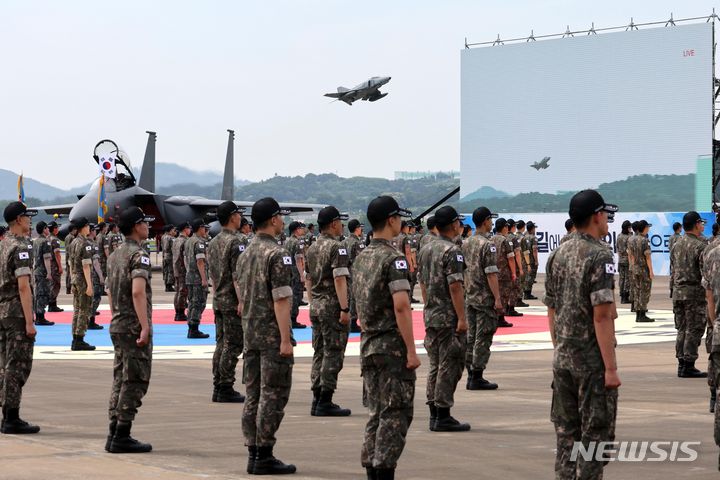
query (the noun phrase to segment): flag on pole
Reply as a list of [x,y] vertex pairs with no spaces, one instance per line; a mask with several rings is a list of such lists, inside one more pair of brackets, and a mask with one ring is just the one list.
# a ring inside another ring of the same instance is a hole
[[116,160],[116,156],[112,153],[108,153],[107,155],[103,155],[98,161],[99,167],[100,172],[104,177],[113,179],[116,178],[116,166],[115,164]]
[[108,209],[106,200],[105,183],[105,176],[101,175],[99,180],[98,197],[98,211],[97,215],[98,219],[98,223],[103,222],[107,213]]
[[18,178],[17,186],[18,194],[18,201],[24,203],[25,201],[24,183],[23,180],[23,174],[22,172]]

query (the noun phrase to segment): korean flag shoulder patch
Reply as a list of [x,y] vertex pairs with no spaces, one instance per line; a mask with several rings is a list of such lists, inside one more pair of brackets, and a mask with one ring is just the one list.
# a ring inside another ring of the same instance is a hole
[[29,253],[27,252],[19,252],[19,254],[18,256],[20,260],[28,260],[29,258]]
[[490,248],[490,252],[495,253],[496,253],[497,249],[495,245],[491,245]]
[[458,262],[463,263],[464,263],[464,259],[463,255],[459,254],[457,254],[456,257]]
[[88,245],[84,248],[88,251],[90,251],[94,248],[90,245]]
[[150,258],[145,256],[141,256],[140,259],[141,263],[144,265],[150,265]]
[[617,273],[617,270],[615,264],[611,263],[607,264],[605,264],[605,268],[606,274],[609,274],[613,275]]
[[395,268],[398,270],[407,270],[407,261],[405,260],[397,260],[393,263],[395,263]]
[[347,255],[347,250],[344,248],[339,248],[338,250],[338,254],[341,255]]
[[242,244],[238,246],[238,248],[240,252],[244,252],[245,248],[245,245],[242,245]]
[[283,264],[286,265],[292,265],[292,260],[290,256],[284,256],[282,257],[283,261]]

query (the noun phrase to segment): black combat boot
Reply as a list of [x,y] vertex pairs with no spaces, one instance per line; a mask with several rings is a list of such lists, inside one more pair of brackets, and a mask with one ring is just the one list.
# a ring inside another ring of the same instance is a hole
[[214,391],[213,397],[212,401],[219,403],[243,403],[246,397],[239,392],[235,390],[232,385],[223,384],[218,386]]
[[358,321],[357,319],[353,319],[351,322],[350,331],[352,333],[360,333],[361,331],[361,329],[358,323]]
[[0,425],[0,432],[4,434],[34,434],[40,432],[40,427],[29,423],[23,420],[19,416],[19,408],[11,408],[3,407],[2,411],[3,413],[3,419]]
[[678,358],[678,364],[677,375],[678,377],[682,377],[684,370],[685,366],[685,362],[684,359],[680,358]]
[[707,372],[703,372],[699,370],[695,367],[695,361],[688,361],[686,360],[682,371],[681,378],[707,378]]
[[332,402],[333,392],[332,390],[321,390],[319,399],[315,409],[315,416],[351,416],[351,409],[342,408],[338,405]]
[[467,375],[466,389],[469,390],[470,390],[470,386],[472,381],[473,375],[473,371],[470,367],[466,367]]
[[529,304],[525,303],[522,299],[518,299],[516,306],[521,307],[529,307]]
[[131,423],[122,423],[118,422],[115,433],[110,444],[109,453],[144,453],[149,452],[153,449],[150,444],[140,442],[130,436]]
[[167,286],[166,284],[165,292],[174,292],[175,290],[173,285],[168,284]]
[[275,475],[292,474],[296,472],[296,466],[291,464],[286,464],[273,456],[273,447],[257,447],[257,455],[252,473],[256,475]]
[[507,322],[504,316],[505,315],[502,315],[498,316],[498,328],[507,327],[513,327],[513,324],[509,322]]
[[92,351],[96,349],[96,347],[84,341],[84,335],[73,335],[73,340],[71,346],[71,351]]
[[316,409],[318,404],[320,400],[321,390],[319,387],[312,389],[313,395],[313,399],[311,407],[311,416],[316,416]]
[[367,479],[368,480],[377,480],[377,470],[373,467],[366,467]]
[[531,290],[528,290],[524,292],[525,294],[524,298],[527,300],[537,300],[538,298],[531,293]]
[[714,387],[710,387],[710,395],[709,410],[710,414],[715,412],[716,400],[716,390]]
[[639,310],[637,311],[636,312],[636,322],[641,323],[647,323],[654,322],[655,320],[651,318],[647,317],[646,313],[648,312]]
[[188,339],[202,339],[209,338],[209,334],[204,333],[199,330],[199,326],[195,325],[191,326],[189,326],[189,328],[187,336]]
[[55,322],[49,321],[45,319],[45,314],[43,311],[42,313],[36,314],[34,324],[37,326],[51,326],[55,324]]
[[514,306],[512,307],[510,307],[506,313],[507,316],[516,317],[520,317],[524,315],[525,314],[516,311]]
[[57,303],[56,302],[52,302],[49,304],[48,311],[48,312],[55,313],[63,312],[65,310],[63,309],[58,307]]
[[430,411],[429,422],[429,430],[431,431],[435,431],[435,424],[437,420],[437,407],[433,404],[435,403],[428,403],[429,411]]
[[378,480],[394,480],[395,476],[394,475],[395,471],[394,467],[389,469],[376,469],[376,477],[374,477]]
[[450,415],[450,408],[437,407],[437,419],[435,423],[434,431],[439,432],[456,432],[469,431],[472,427],[467,423],[461,423]]
[[106,442],[105,447],[105,451],[110,452],[110,449],[113,437],[114,437],[117,429],[117,420],[115,420],[110,422],[109,427],[109,431]]
[[255,446],[248,446],[248,459],[247,470],[246,470],[248,474],[253,474],[254,472],[255,464],[257,456],[257,447]]
[[295,320],[291,322],[291,328],[296,329],[303,329],[307,328],[307,326],[303,324],[297,322],[297,320]]
[[628,294],[621,294],[621,304],[629,304],[631,303]]
[[468,390],[493,390],[498,388],[498,385],[483,378],[484,369],[474,370],[472,377],[472,381],[468,385]]
[[186,322],[187,320],[187,318],[184,312],[184,310],[176,310],[174,321],[182,322]]
[[88,325],[88,330],[101,330],[105,328],[101,325],[97,324],[95,320],[95,316],[94,316],[90,318]]

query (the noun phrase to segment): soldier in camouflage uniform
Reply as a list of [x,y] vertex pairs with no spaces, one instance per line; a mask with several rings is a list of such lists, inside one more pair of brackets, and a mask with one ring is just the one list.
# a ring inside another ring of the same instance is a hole
[[[711,250],[705,253],[703,265],[703,278],[702,283],[706,291],[706,296],[708,304],[708,327],[712,328],[713,332],[720,330],[720,243],[715,243]],[[712,385],[715,391],[720,383],[720,335],[712,335],[710,350],[710,363],[712,367],[709,372],[713,373]],[[720,408],[713,408],[714,412],[714,439],[717,446],[720,446]],[[711,401],[711,407],[716,407],[712,403]],[[718,467],[720,468],[720,457]]]
[[29,210],[20,202],[11,202],[4,210],[4,218],[10,228],[0,243],[0,401],[3,416],[0,431],[5,434],[31,434],[39,432],[40,428],[21,419],[19,414],[22,392],[32,370],[33,353],[36,331],[33,322],[32,301],[32,243],[30,239],[31,217],[38,213],[33,210]]
[[504,314],[509,308],[510,297],[512,289],[512,282],[515,277],[515,271],[514,266],[516,259],[514,250],[507,237],[508,231],[507,220],[501,217],[495,220],[495,233],[490,240],[495,244],[496,248],[497,265],[499,272],[498,279],[501,299],[503,307],[503,311],[498,315],[498,327],[508,328],[513,326],[513,324],[505,320]]
[[236,367],[243,348],[243,336],[242,323],[238,310],[238,301],[233,279],[237,277],[237,258],[242,254],[247,246],[246,237],[238,232],[241,222],[241,214],[244,210],[231,201],[227,201],[219,205],[217,211],[218,219],[223,228],[221,232],[209,242],[207,249],[210,276],[213,286],[213,308],[216,330],[216,345],[212,363],[213,387],[212,401],[224,403],[242,403],[245,397],[234,389]]
[[415,268],[410,273],[411,301],[413,303],[418,303],[413,294],[417,281],[417,256],[419,249],[420,235],[417,231],[417,225],[413,222],[409,222],[409,231],[410,251],[412,260],[411,261]]
[[91,274],[91,279],[93,287],[93,293],[91,309],[91,315],[88,324],[88,330],[101,330],[105,327],[96,323],[96,318],[104,289],[104,285],[106,276],[103,273],[100,261],[100,253],[101,249],[98,242],[97,235],[99,227],[91,225],[91,229],[88,238],[92,242],[93,252]]
[[427,220],[427,226],[428,232],[420,239],[418,251],[418,256],[421,249],[428,243],[432,241],[438,237],[437,226],[436,228],[434,216],[430,216]]
[[614,320],[617,316],[614,300],[614,282],[615,266],[612,252],[600,239],[608,234],[608,215],[617,211],[617,206],[606,204],[601,195],[593,190],[585,190],[573,196],[570,202],[570,216],[579,230],[552,253],[547,263],[546,294],[544,301],[548,308],[551,336],[554,348],[551,418],[555,426],[557,441],[555,472],[555,479],[602,479],[604,462],[594,459],[586,461],[581,455],[574,461],[570,459],[574,444],[581,441],[587,450],[591,442],[614,442],[618,389],[621,383],[617,373]]
[[290,339],[290,311],[292,298],[291,277],[292,261],[285,249],[277,245],[275,238],[284,228],[283,216],[290,213],[281,209],[275,200],[268,197],[259,200],[253,205],[251,215],[257,234],[238,260],[236,286],[245,336],[244,351],[244,380],[247,395],[242,418],[242,428],[249,454],[247,472],[251,474],[293,474],[297,468],[293,465],[284,463],[273,456],[273,448],[276,441],[275,434],[281,423],[292,385],[293,349]]
[[647,311],[653,277],[653,268],[651,258],[651,250],[648,235],[650,225],[644,220],[638,221],[638,235],[628,245],[629,258],[635,289],[633,300],[633,304],[636,315],[636,322],[654,322],[654,319],[647,317]]
[[[714,413],[716,401],[716,385],[715,381],[717,373],[711,358],[708,358],[708,364],[707,381],[710,388],[710,413]],[[709,240],[707,245],[704,250],[702,258],[703,268],[707,264],[710,252],[717,246],[720,245],[720,226],[716,221],[712,226],[712,236]],[[714,335],[713,322],[709,319],[706,331],[706,337],[705,342],[706,350],[709,355],[712,353],[712,348]],[[713,314],[708,300],[708,319],[713,318]],[[703,286],[706,281],[704,277],[705,272],[703,270]]]
[[529,305],[523,301],[524,297],[524,290],[527,273],[527,264],[525,260],[525,256],[523,250],[523,245],[525,240],[526,234],[525,230],[526,224],[522,219],[516,222],[516,245],[520,251],[519,253],[520,261],[517,285],[517,292],[518,296],[516,302],[516,306],[525,307]]
[[507,219],[508,231],[507,238],[514,252],[514,267],[511,265],[513,275],[508,293],[508,300],[505,315],[515,317],[523,316],[524,315],[516,310],[514,306],[528,306],[522,302],[518,303],[518,297],[520,290],[520,280],[523,273],[522,268],[522,254],[519,236],[516,232],[516,225],[514,219]]
[[[108,259],[108,296],[112,317],[109,330],[114,349],[113,381],[109,404],[109,433],[104,450],[113,453],[142,453],[151,451],[152,445],[138,441],[130,436],[132,423],[148,389],[151,373],[153,342],[151,272],[152,268],[149,253],[140,246],[148,238],[149,224],[155,219],[145,215],[139,207],[130,207],[121,213],[119,223],[126,240]],[[145,308],[135,308],[136,303],[145,304]]]
[[465,362],[468,375],[467,390],[490,390],[499,388],[497,384],[484,379],[483,374],[490,356],[490,347],[497,328],[498,313],[504,311],[499,290],[496,245],[486,237],[492,228],[492,219],[497,218],[497,214],[492,213],[485,207],[479,207],[473,213],[473,222],[476,227],[475,234],[465,241],[462,250],[467,267],[464,273],[466,315],[468,324],[468,345]]
[[370,245],[355,257],[353,265],[354,285],[354,296],[363,329],[360,348],[362,374],[368,401],[369,417],[365,430],[361,461],[367,472],[367,478],[380,480],[393,479],[397,462],[404,448],[407,433],[412,421],[416,376],[415,371],[421,364],[416,353],[412,325],[407,260],[392,247],[390,241],[399,233],[401,218],[410,216],[410,212],[401,208],[392,197],[384,196],[371,201],[367,210],[367,217],[373,229],[374,237]]
[[92,306],[93,288],[91,276],[92,262],[94,251],[93,243],[87,238],[91,229],[88,221],[84,216],[73,220],[78,234],[69,247],[70,255],[70,266],[72,277],[73,309],[72,329],[73,337],[71,347],[72,351],[95,350],[95,347],[85,342],[84,337],[88,327],[89,320],[92,314],[91,310]]
[[673,277],[673,311],[675,315],[675,326],[677,330],[676,347],[676,356],[678,363],[677,377],[694,378],[704,378],[708,374],[697,369],[695,363],[698,357],[698,349],[707,325],[707,304],[704,290],[702,286],[702,260],[703,252],[706,246],[706,241],[702,234],[705,222],[696,211],[692,211],[685,214],[683,218],[683,226],[685,233],[673,246],[672,251]]
[[192,232],[190,224],[186,222],[177,227],[179,233],[172,244],[173,270],[175,281],[175,293],[174,300],[175,316],[174,321],[187,321],[187,317],[185,311],[187,307],[188,292],[185,282],[185,278],[187,270],[185,263],[185,244]]
[[188,239],[184,247],[184,264],[186,268],[185,283],[188,294],[188,312],[187,316],[188,330],[187,339],[207,339],[209,335],[199,330],[202,313],[205,309],[208,295],[208,267],[206,254],[207,234],[209,227],[202,218],[192,221],[194,235]]
[[104,222],[100,222],[97,226],[97,234],[95,240],[95,242],[98,248],[99,262],[103,278],[107,278],[107,258],[105,254],[105,239],[107,235],[108,229],[108,225]]
[[48,224],[53,255],[51,260],[51,274],[52,280],[51,284],[50,297],[48,312],[63,312],[64,309],[57,307],[57,298],[59,294],[61,286],[61,282],[63,270],[60,245],[60,241],[58,237],[59,227],[57,223],[54,221]]
[[66,294],[71,294],[71,289],[72,285],[70,263],[70,246],[74,240],[77,233],[77,228],[72,221],[70,223],[69,232],[66,236],[64,240],[65,252],[65,272]]
[[639,221],[635,221],[631,223],[632,235],[628,238],[627,249],[629,268],[629,297],[631,304],[631,312],[635,312],[635,302],[634,300],[637,295],[637,288],[635,272],[635,267],[633,255],[633,252],[635,248],[635,243],[640,240],[640,236],[638,232],[639,225]]
[[303,289],[305,266],[305,235],[304,230],[305,226],[302,222],[292,221],[289,226],[289,231],[290,235],[284,245],[289,254],[293,262],[292,277],[293,299],[291,313],[291,324],[292,328],[305,329],[306,325],[297,322],[297,318],[299,313],[299,308],[303,300]]
[[569,218],[565,222],[566,233],[561,239],[559,243],[561,244],[568,240],[572,238],[572,234],[575,233],[576,229],[573,220]]
[[622,225],[622,231],[618,236],[616,242],[618,257],[619,283],[619,287],[622,304],[630,303],[629,272],[628,247],[628,243],[630,236],[631,221],[625,220]]
[[353,282],[352,265],[355,259],[366,247],[363,241],[363,232],[364,224],[360,223],[357,219],[351,219],[348,223],[348,228],[349,234],[344,244],[348,254],[348,267],[351,275],[347,277],[348,287],[348,293],[350,313],[350,319],[351,323],[350,328],[350,333],[357,333],[361,331],[358,321],[358,317],[355,299],[352,289]]
[[682,225],[680,222],[674,222],[672,227],[673,229],[673,233],[668,239],[668,249],[670,260],[670,280],[669,284],[670,292],[670,298],[674,297],[673,296],[673,271],[672,250],[674,246],[681,237],[681,233]]
[[175,226],[171,224],[165,226],[165,232],[161,239],[161,248],[163,255],[162,259],[163,277],[163,281],[165,285],[165,292],[174,292],[174,277],[173,266],[172,245],[176,232]]
[[305,234],[305,247],[306,249],[310,247],[316,240],[315,229],[315,225],[311,223],[307,225],[307,230]]
[[34,301],[35,325],[42,326],[50,326],[55,323],[45,319],[45,312],[50,300],[50,283],[52,280],[51,272],[52,252],[52,246],[47,225],[44,221],[40,221],[36,226],[38,237],[33,240],[33,249],[34,269],[33,273],[34,279]]
[[311,416],[350,416],[350,410],[342,408],[332,402],[333,394],[337,387],[337,378],[343,366],[345,349],[349,333],[349,312],[347,288],[347,278],[349,274],[347,249],[335,239],[342,230],[342,221],[347,219],[347,215],[341,214],[335,207],[329,206],[319,211],[317,220],[321,233],[316,242],[306,250],[306,286],[310,303],[310,316],[313,330],[312,341],[314,352],[311,373],[311,386],[313,393]]
[[451,416],[450,411],[454,403],[454,393],[463,371],[465,362],[468,327],[464,309],[464,298],[463,277],[465,265],[461,249],[453,242],[453,238],[460,232],[462,219],[452,206],[444,206],[436,211],[434,217],[439,237],[421,249],[418,260],[419,266],[418,280],[420,284],[425,307],[424,311],[425,335],[424,345],[428,355],[429,365],[426,394],[430,413],[430,430],[452,432],[470,430],[470,424],[461,423]]
[[536,300],[538,298],[532,294],[532,288],[536,280],[538,268],[538,241],[535,232],[538,225],[531,221],[526,224],[527,229],[527,233],[523,239],[522,246],[522,257],[524,261],[525,278],[524,289],[524,299]]
[[109,226],[109,234],[105,238],[103,248],[105,248],[106,256],[107,257],[120,247],[123,242],[123,237],[119,229],[119,225],[111,223]]

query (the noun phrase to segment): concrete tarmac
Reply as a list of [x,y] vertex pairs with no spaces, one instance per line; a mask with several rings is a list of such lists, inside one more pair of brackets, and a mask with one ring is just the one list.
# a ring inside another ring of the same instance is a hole
[[[38,360],[24,391],[22,417],[43,427],[39,435],[24,436],[0,435],[0,478],[9,480],[34,479],[121,479],[251,478],[245,472],[247,457],[241,429],[242,405],[210,403],[211,388],[210,360],[154,361],[150,388],[133,429],[135,438],[153,443],[153,453],[137,455],[112,455],[103,451],[107,428],[107,405],[113,368],[108,360]],[[419,369],[415,402],[415,416],[397,472],[397,479],[553,478],[555,434],[549,418],[552,351],[524,351],[493,353],[485,376],[501,386],[496,392],[467,392],[464,377],[457,390],[454,417],[472,424],[470,433],[430,433],[425,398],[427,358]],[[718,449],[713,442],[713,416],[708,413],[708,387],[705,379],[677,379],[673,342],[620,346],[617,352],[621,381],[616,440],[643,441],[697,441],[698,458],[691,462],[661,462],[611,463],[605,470],[606,479],[640,479],[715,478],[718,474]],[[297,359],[293,375],[293,389],[275,452],[280,459],[297,464],[298,472],[292,479],[365,479],[360,463],[360,451],[367,414],[361,403],[362,381],[357,357],[347,358],[335,399],[340,405],[353,409],[353,416],[342,418],[318,418],[309,416],[311,393],[309,387],[310,359]],[[651,308],[669,309],[666,278],[655,281]],[[156,303],[167,303],[171,294],[161,293],[159,273],[153,279]],[[703,347],[699,366],[703,369],[706,357]],[[540,297],[541,284],[534,291]]]

